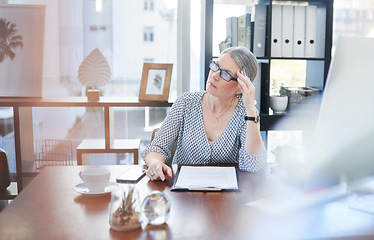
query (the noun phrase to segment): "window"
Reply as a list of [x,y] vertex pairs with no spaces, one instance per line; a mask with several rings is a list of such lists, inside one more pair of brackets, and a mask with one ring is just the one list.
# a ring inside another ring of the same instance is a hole
[[153,11],[154,9],[154,1],[152,0],[144,0],[144,10],[147,11]]
[[290,87],[304,87],[306,84],[305,80],[306,78],[306,60],[272,60],[271,62],[272,66],[270,76],[270,96],[275,95],[279,95],[279,93],[281,86]]
[[[201,70],[204,68],[200,66],[202,62],[200,57],[204,56],[201,53],[201,45],[202,37],[204,33],[202,31],[203,27],[201,23],[201,19],[196,17],[191,17],[190,20],[190,86],[190,92],[199,91],[205,88],[201,76]],[[191,0],[191,16],[200,16],[202,9],[202,5],[200,0]]]
[[154,41],[153,36],[154,38],[154,31],[153,27],[144,27],[144,42],[152,42]]
[[144,58],[144,62],[153,63],[154,61],[154,59],[152,58]]
[[[85,87],[79,82],[78,75],[79,66],[88,54],[97,47],[104,56],[111,69],[111,82],[99,89],[103,97],[124,97],[137,98],[139,93],[139,85],[141,81],[143,62],[173,63],[172,84],[169,95],[176,95],[176,90],[177,62],[177,19],[178,0],[161,0],[157,2],[158,11],[155,11],[155,0],[145,0],[137,4],[132,0],[109,0],[101,1],[100,11],[96,11],[96,0],[68,1],[8,0],[8,4],[45,4],[44,58],[43,74],[43,97],[85,96]],[[83,138],[104,138],[104,132],[101,128],[103,124],[103,108],[86,108],[72,107],[70,108],[58,108],[53,110],[45,108],[31,108],[33,132],[35,151],[36,155],[38,143],[47,138],[72,140],[75,145]],[[144,108],[114,108],[114,122],[118,123],[118,128],[115,134],[116,138],[139,138],[143,141],[149,141],[151,132],[145,129],[146,124],[150,129],[160,123],[165,116],[166,109],[158,112],[154,109],[148,110],[151,117],[148,122],[144,116],[146,114]],[[0,135],[0,147],[7,149],[11,171],[15,171],[14,146],[14,132],[7,127],[8,115],[0,110],[0,129],[7,128]],[[174,13],[172,18],[165,18],[160,12]],[[83,125],[93,126],[87,130]],[[159,114],[156,119],[152,114]],[[133,115],[139,118],[132,119]],[[92,129],[101,129],[93,132]],[[56,124],[59,126],[55,132]],[[53,121],[56,117],[58,121]]]
[[333,35],[333,46],[335,45],[340,35],[360,36],[373,37],[374,35],[374,5],[373,1],[369,0],[334,0],[334,12]]
[[100,25],[101,26],[91,25],[93,26],[89,26],[89,31],[106,31],[106,26]]

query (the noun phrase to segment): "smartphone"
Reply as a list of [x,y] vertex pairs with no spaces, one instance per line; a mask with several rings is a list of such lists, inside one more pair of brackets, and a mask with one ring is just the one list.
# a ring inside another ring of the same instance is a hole
[[128,169],[119,176],[116,178],[116,182],[119,183],[136,183],[140,181],[145,175],[146,174],[145,169],[142,169],[137,167],[133,167]]

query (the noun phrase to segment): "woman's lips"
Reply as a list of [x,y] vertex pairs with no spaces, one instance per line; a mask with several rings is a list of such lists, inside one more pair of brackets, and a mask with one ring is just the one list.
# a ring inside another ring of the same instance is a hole
[[209,82],[209,86],[215,88],[217,87],[211,82]]

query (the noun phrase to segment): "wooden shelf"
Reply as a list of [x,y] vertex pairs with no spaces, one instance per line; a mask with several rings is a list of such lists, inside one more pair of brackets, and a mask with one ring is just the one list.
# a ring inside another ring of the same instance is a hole
[[[13,118],[15,142],[16,162],[16,167],[17,183],[15,187],[17,190],[16,194],[23,189],[23,179],[22,181],[23,174],[21,150],[20,113],[22,107],[102,107],[104,111],[104,124],[105,138],[104,138],[106,149],[110,149],[110,142],[111,138],[110,133],[110,109],[114,107],[170,107],[173,103],[160,101],[138,101],[138,98],[128,98],[106,97],[101,97],[99,101],[88,101],[86,97],[45,97],[41,98],[33,97],[0,97],[0,107],[13,107]],[[10,191],[0,196],[3,197],[11,198],[15,196],[14,192]],[[30,175],[34,175],[38,172],[26,169],[25,174]]]
[[275,128],[276,123],[282,118],[288,115],[285,115],[287,114],[281,115],[282,114],[276,115],[260,114],[260,123],[261,131],[274,130]]
[[41,98],[23,97],[0,97],[0,106],[3,107],[109,107],[144,107],[148,106],[157,107],[169,107],[173,104],[169,102],[157,101],[140,101],[136,98],[129,98],[107,97],[101,97],[99,101],[88,101],[86,97],[45,97]]

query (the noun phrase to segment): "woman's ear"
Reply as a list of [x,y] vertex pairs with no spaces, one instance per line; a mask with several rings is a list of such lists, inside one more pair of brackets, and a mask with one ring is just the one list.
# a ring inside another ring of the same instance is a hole
[[238,84],[238,88],[237,86],[236,94],[238,95],[242,93],[241,88],[241,86],[239,82]]

